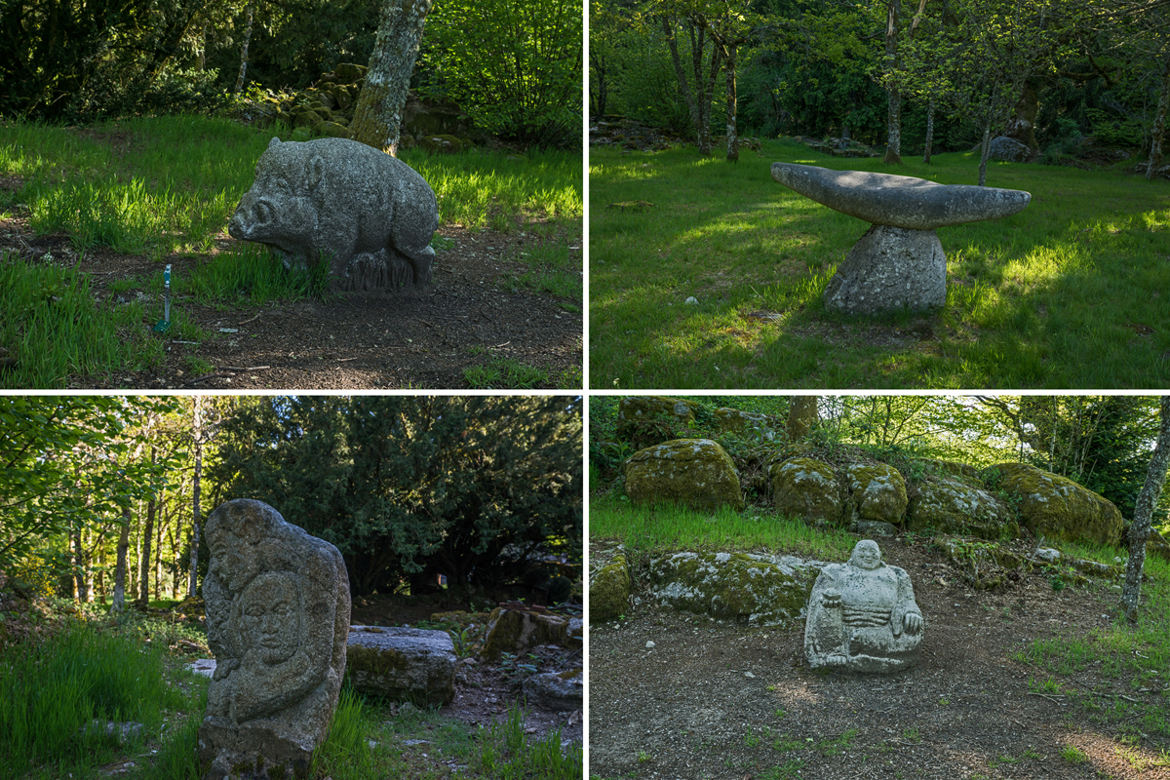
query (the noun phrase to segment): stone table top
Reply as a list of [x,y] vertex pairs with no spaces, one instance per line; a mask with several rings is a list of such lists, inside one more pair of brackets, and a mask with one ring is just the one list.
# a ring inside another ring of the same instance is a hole
[[1030,203],[1031,194],[1025,191],[967,185],[946,185],[915,177],[853,170],[834,170],[816,166],[777,162],[771,165],[771,174],[775,180],[799,193],[833,209],[875,224],[921,230],[1009,216],[1022,210]]

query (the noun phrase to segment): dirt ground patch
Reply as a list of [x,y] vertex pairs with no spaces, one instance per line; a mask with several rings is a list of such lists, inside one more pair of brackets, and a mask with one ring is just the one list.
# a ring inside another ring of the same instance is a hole
[[[909,571],[920,606],[928,622],[918,667],[890,677],[813,673],[803,658],[803,624],[780,628],[750,628],[637,602],[623,620],[592,627],[590,635],[590,774],[600,778],[810,778],[840,780],[848,778],[1170,778],[1170,769],[1148,765],[1167,744],[1123,745],[1107,727],[1091,722],[1071,698],[1035,690],[1047,675],[1011,657],[1035,639],[1084,634],[1107,624],[1118,593],[1105,584],[1055,592],[1047,578],[1035,573],[995,592],[975,591],[924,545],[882,541],[884,559]],[[1077,682],[1103,696],[1158,696],[1166,692],[1139,693],[1089,669]]]
[[[443,248],[437,249],[433,285],[421,292],[383,295],[354,295],[322,301],[304,300],[237,309],[202,305],[190,299],[176,298],[171,305],[208,335],[193,344],[168,335],[164,365],[153,371],[115,375],[97,381],[70,379],[69,387],[207,389],[320,389],[469,388],[464,369],[504,360],[541,370],[548,379],[535,387],[577,386],[582,359],[582,315],[580,305],[526,288],[513,280],[527,269],[517,258],[526,247],[542,240],[534,236],[445,226],[438,230]],[[0,219],[0,247],[30,261],[79,267],[90,275],[92,288],[99,298],[144,299],[148,312],[147,331],[162,317],[162,301],[140,289],[110,291],[116,282],[159,274],[160,262],[97,248],[79,257],[66,235],[34,236],[21,218]],[[211,255],[175,254],[166,258],[176,278],[230,248],[235,241],[221,234]],[[569,252],[580,263],[581,241],[573,241]]]

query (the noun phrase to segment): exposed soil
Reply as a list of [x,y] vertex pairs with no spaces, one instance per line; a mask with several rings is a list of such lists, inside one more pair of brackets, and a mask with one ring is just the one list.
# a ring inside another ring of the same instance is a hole
[[[464,369],[504,359],[544,370],[550,387],[564,382],[563,374],[582,365],[582,315],[579,302],[568,302],[518,286],[510,280],[527,270],[519,251],[540,238],[443,225],[437,232],[447,249],[437,249],[433,283],[425,290],[409,293],[332,297],[328,299],[272,303],[256,308],[235,309],[213,308],[182,297],[172,300],[172,321],[179,311],[209,336],[195,344],[173,335],[157,336],[167,340],[165,364],[148,372],[118,374],[96,380],[72,378],[68,387],[208,389],[318,389],[467,388]],[[35,236],[21,217],[0,220],[0,250],[12,251],[29,262],[76,266],[90,275],[91,288],[100,299],[145,300],[149,316],[142,326],[148,331],[162,315],[162,301],[138,288],[114,294],[109,286],[124,279],[143,280],[160,272],[160,264],[143,256],[119,254],[106,249],[90,250],[79,258],[66,235]],[[210,255],[175,254],[166,258],[176,278],[237,244],[221,233]],[[570,252],[580,259],[580,242],[573,242]]]
[[[1107,613],[1116,603],[1117,591],[1101,584],[1055,592],[1047,578],[1035,573],[997,591],[974,591],[924,546],[888,540],[882,542],[884,560],[908,570],[928,624],[917,668],[889,677],[813,673],[803,658],[803,624],[780,628],[750,628],[637,602],[622,621],[592,627],[590,635],[590,773],[603,778],[939,778],[1170,778],[1170,768],[1148,766],[1166,746],[1144,738],[1139,745],[1124,746],[1107,727],[1091,722],[1071,697],[1029,689],[1030,681],[1044,682],[1048,675],[1011,657],[1035,639],[1083,634],[1111,622]],[[1077,687],[1091,689],[1108,704],[1116,695],[1133,700],[1166,695],[1166,691],[1135,691],[1091,667],[1077,679]],[[1075,764],[1060,754],[1072,745],[1089,758]]]

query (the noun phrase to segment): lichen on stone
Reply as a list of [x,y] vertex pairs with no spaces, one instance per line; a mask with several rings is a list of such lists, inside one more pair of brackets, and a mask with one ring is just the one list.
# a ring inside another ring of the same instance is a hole
[[842,517],[841,487],[832,466],[816,459],[804,457],[794,457],[772,466],[771,475],[774,506],[782,515],[799,517],[811,522],[841,523]]
[[640,450],[627,461],[625,468],[625,485],[627,494],[635,504],[649,504],[661,502],[678,503],[698,509],[714,509],[725,504],[741,510],[744,504],[738,476],[731,459],[719,444],[709,439],[677,439]]

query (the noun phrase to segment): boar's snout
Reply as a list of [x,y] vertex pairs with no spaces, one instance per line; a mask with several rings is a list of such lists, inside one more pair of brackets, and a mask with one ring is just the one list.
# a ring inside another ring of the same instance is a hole
[[238,239],[246,240],[255,236],[266,226],[272,222],[275,216],[275,209],[266,199],[250,197],[246,195],[237,208],[230,221],[228,231],[231,236]]

